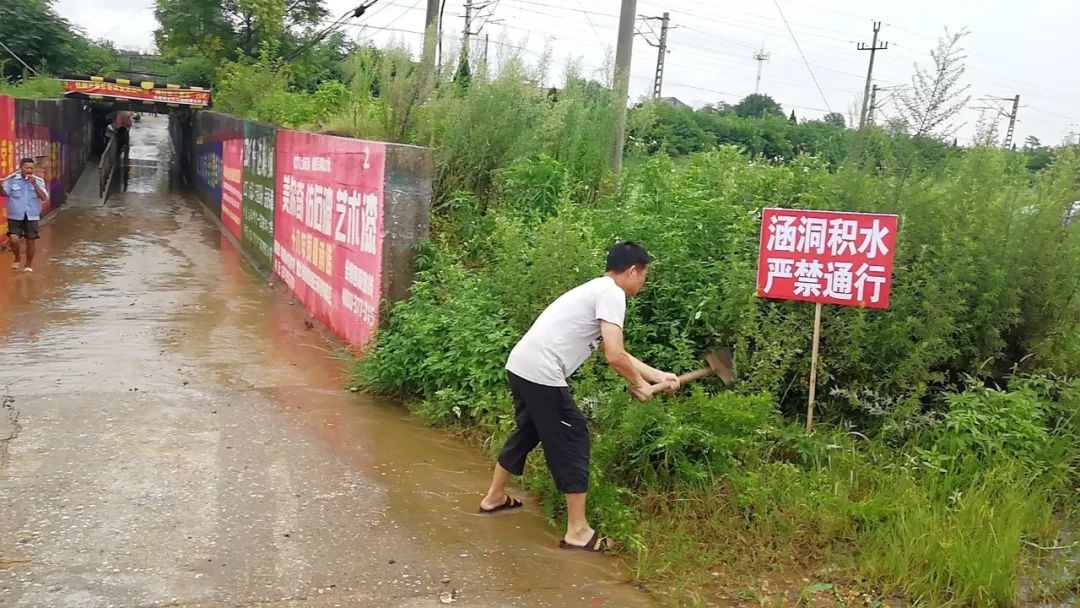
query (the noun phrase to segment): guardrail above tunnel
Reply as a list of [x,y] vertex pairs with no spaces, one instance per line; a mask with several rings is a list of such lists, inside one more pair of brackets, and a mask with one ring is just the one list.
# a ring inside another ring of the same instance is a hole
[[167,113],[182,109],[205,109],[212,107],[212,92],[207,88],[148,81],[133,81],[125,79],[89,76],[70,75],[60,79],[65,97],[83,99],[117,109],[148,112]]

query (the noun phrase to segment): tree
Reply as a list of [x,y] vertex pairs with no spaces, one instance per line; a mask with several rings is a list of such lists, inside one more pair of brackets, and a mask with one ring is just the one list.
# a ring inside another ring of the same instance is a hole
[[734,111],[737,116],[744,118],[763,118],[767,116],[783,116],[782,107],[774,99],[767,95],[763,94],[751,94],[742,99],[739,103],[734,106]]
[[170,81],[183,85],[209,87],[214,84],[216,75],[216,66],[209,58],[195,56],[183,58],[177,61],[170,71]]
[[217,61],[241,55],[254,58],[259,54],[264,44],[279,45],[285,37],[298,38],[306,32],[310,35],[328,13],[322,0],[156,0],[155,13],[159,26],[154,35],[158,48],[166,54],[180,57],[194,54]]
[[904,137],[910,135],[910,127],[906,119],[899,117],[891,117],[885,121],[884,128],[886,133],[892,137]]
[[975,133],[973,139],[973,145],[977,147],[995,147],[999,145],[999,132],[1000,124],[999,120],[1000,114],[996,108],[992,110],[982,110],[976,123]]
[[823,117],[822,122],[840,128],[846,128],[847,122],[843,114],[839,112],[829,112]]
[[913,137],[949,138],[963,125],[955,123],[955,118],[972,98],[967,92],[971,86],[962,82],[966,71],[964,49],[959,45],[968,32],[965,28],[954,34],[946,30],[931,53],[932,67],[915,66],[911,89],[898,94],[900,112],[910,128]]
[[322,41],[305,49],[300,41],[290,41],[284,50],[285,56],[291,56],[302,50],[292,61],[293,86],[310,92],[316,90],[321,82],[328,80],[346,81],[344,66],[347,60],[357,49],[357,44],[343,33],[335,32]]
[[467,89],[471,83],[472,77],[468,53],[467,49],[463,49],[463,51],[459,58],[459,63],[453,81],[463,91]]
[[99,40],[94,42],[87,42],[85,52],[80,61],[80,73],[87,75],[114,76],[120,68],[119,53],[112,42],[108,40]]
[[721,102],[706,104],[699,111],[710,113],[721,114],[731,114],[734,110],[732,105],[726,102],[720,101]]
[[792,124],[798,124],[798,120],[797,118],[794,110],[793,109],[790,115],[789,120]]
[[1033,150],[1042,147],[1041,142],[1039,138],[1033,135],[1029,135],[1025,140],[1024,146],[1024,150]]
[[[0,4],[0,38],[9,48],[32,68],[39,71],[61,75],[65,73],[82,71],[88,59],[102,59],[100,52],[91,57],[91,43],[66,20],[56,12],[53,0],[11,0]],[[20,77],[28,71],[21,63],[11,57],[2,63],[3,76],[8,79]]]

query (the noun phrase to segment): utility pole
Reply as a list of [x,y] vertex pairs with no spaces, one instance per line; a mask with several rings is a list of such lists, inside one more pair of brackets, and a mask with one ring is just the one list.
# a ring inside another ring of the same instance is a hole
[[1008,149],[1012,147],[1020,100],[1020,96],[1018,93],[1013,99],[1013,105],[1011,113],[1009,116],[1010,120],[1004,144],[1005,149]]
[[473,34],[472,29],[473,10],[474,6],[472,0],[465,0],[464,8],[465,8],[462,49],[463,55],[467,61],[469,46],[469,41],[472,34]]
[[770,59],[770,53],[765,51],[764,46],[754,55],[754,59],[758,62],[757,74],[754,94],[760,94],[760,86],[763,68],[764,63]]
[[[462,51],[463,60],[468,61],[470,50],[470,41],[473,36],[477,36],[482,32],[485,25],[489,23],[502,23],[501,19],[491,20],[492,13],[480,14],[487,8],[497,4],[497,2],[488,1],[481,4],[474,4],[473,0],[466,0],[464,4],[465,12],[464,19],[465,23],[463,32]],[[485,36],[485,45],[483,53],[485,63],[487,59],[487,48],[489,40]],[[479,28],[473,31],[473,22],[478,19],[482,20],[481,21]]]
[[666,57],[668,52],[667,39],[669,29],[676,29],[674,28],[669,28],[670,18],[670,14],[666,11],[662,17],[649,17],[642,15],[639,17],[646,22],[653,21],[662,21],[662,27],[661,31],[658,35],[651,24],[647,24],[652,34],[658,39],[654,43],[645,32],[637,31],[636,33],[644,38],[647,44],[659,49],[655,75],[652,99],[660,99],[662,92],[663,76]]
[[[981,106],[975,106],[972,108],[996,113],[995,126],[1000,118],[1004,117],[1009,119],[1009,125],[1003,143],[1004,149],[1010,149],[1013,143],[1019,107],[1020,95],[1016,95],[1013,97],[1002,97],[988,96],[978,100],[991,105]],[[1011,112],[1007,112],[999,105],[1003,102],[1009,102],[1013,102]]]
[[622,0],[616,55],[616,61],[614,77],[614,93],[615,112],[613,130],[613,136],[609,166],[613,172],[617,174],[621,171],[624,146],[627,112],[627,103],[636,11],[636,0]]
[[866,125],[869,106],[869,99],[871,91],[872,77],[875,57],[878,50],[886,50],[888,47],[888,42],[884,42],[880,47],[878,44],[878,36],[881,26],[881,22],[874,22],[873,31],[873,40],[870,46],[866,46],[865,43],[859,43],[857,48],[861,51],[870,51],[870,58],[866,82],[864,92],[863,103],[860,118],[859,129],[863,128]]
[[424,52],[422,64],[424,68],[424,76],[428,82],[434,82],[435,78],[435,56],[438,42],[441,37],[441,24],[439,16],[440,6],[440,0],[427,0],[426,10],[425,27]]
[[879,89],[878,85],[874,84],[872,87],[869,104],[867,112],[866,124],[874,124],[874,113],[877,106],[876,105],[877,93]]
[[658,55],[657,64],[654,82],[653,98],[657,99],[661,98],[665,60],[667,52],[667,39],[670,17],[668,12],[664,12],[661,19],[662,23],[658,47]]

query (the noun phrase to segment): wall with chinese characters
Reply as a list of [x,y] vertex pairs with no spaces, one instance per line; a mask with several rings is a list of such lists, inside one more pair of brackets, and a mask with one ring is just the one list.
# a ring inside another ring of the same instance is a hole
[[198,196],[220,221],[227,247],[241,247],[258,266],[279,278],[312,316],[349,345],[362,350],[377,330],[387,302],[406,297],[412,280],[414,246],[429,235],[433,167],[430,149],[281,129],[212,112],[200,112],[185,125],[177,118],[171,128],[182,166]]
[[[65,203],[67,194],[74,186],[82,172],[90,151],[91,129],[91,117],[80,101],[72,100],[41,100],[15,99],[0,95],[0,177],[5,177],[15,172],[19,158],[29,157],[35,159],[37,167],[36,171],[48,184],[50,200],[43,210],[46,214]],[[6,242],[7,223],[6,205],[0,205],[0,243]]]

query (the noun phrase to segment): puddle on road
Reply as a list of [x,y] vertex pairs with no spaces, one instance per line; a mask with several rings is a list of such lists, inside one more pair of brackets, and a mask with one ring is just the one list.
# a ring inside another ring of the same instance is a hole
[[[295,485],[297,493],[270,505],[278,519],[314,501],[326,518],[323,530],[300,518],[295,522],[311,539],[307,554],[286,553],[320,577],[339,576],[338,582],[374,575],[371,584],[402,587],[396,597],[429,596],[449,585],[462,591],[461,606],[645,606],[651,601],[626,583],[614,560],[556,549],[559,536],[533,504],[520,512],[491,517],[476,515],[477,504],[488,484],[492,461],[453,438],[420,423],[397,404],[343,391],[348,371],[339,357],[283,292],[284,287],[258,275],[189,196],[159,191],[169,182],[167,135],[160,118],[146,117],[132,133],[134,163],[128,189],[101,207],[70,207],[42,230],[39,273],[13,276],[7,264],[0,265],[0,309],[0,329],[7,339],[0,352],[0,387],[21,399],[39,400],[29,419],[47,423],[54,417],[42,404],[75,402],[110,416],[109,430],[120,449],[140,453],[141,416],[159,416],[163,428],[175,425],[207,444],[213,475],[250,484],[252,478],[280,493]],[[256,581],[265,561],[283,561],[282,534],[236,546],[205,549],[240,571],[235,580]],[[227,495],[235,490],[220,479],[215,501],[237,502],[216,526],[218,538],[234,538],[237,528],[269,516],[258,502]],[[21,386],[15,365],[34,370],[35,383]],[[203,492],[205,484],[188,469],[173,470]],[[49,558],[65,571],[77,572],[60,554]],[[302,568],[281,574],[293,585]],[[159,415],[152,412],[158,401],[170,403]],[[183,428],[180,418],[207,422]],[[82,481],[77,477],[58,479],[53,485]],[[104,390],[121,397],[97,398]],[[358,504],[340,501],[354,495]]]

